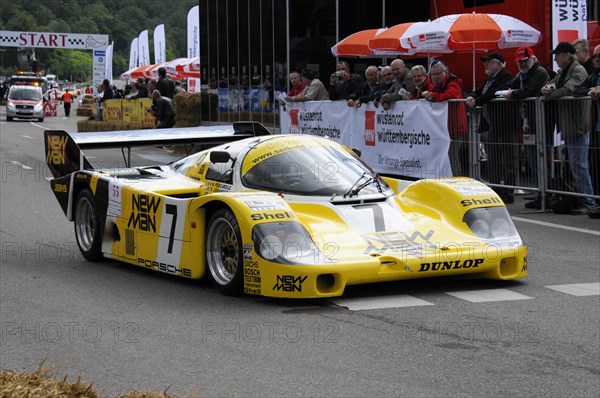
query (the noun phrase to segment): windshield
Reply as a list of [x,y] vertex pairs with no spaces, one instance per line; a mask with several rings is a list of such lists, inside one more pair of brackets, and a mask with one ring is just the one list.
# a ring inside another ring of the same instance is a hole
[[19,88],[10,91],[9,95],[9,99],[14,100],[39,101],[42,100],[42,95],[41,90],[29,89],[25,89]]
[[244,160],[242,175],[242,184],[248,188],[299,195],[321,195],[325,196],[336,195],[346,196],[356,188],[359,183],[369,182],[359,189],[361,195],[377,193],[389,188],[379,177],[372,178],[375,174],[372,169],[353,154],[334,142],[330,142],[323,146],[321,142],[307,140],[301,141],[286,140],[280,141],[276,140],[264,142],[249,151]]

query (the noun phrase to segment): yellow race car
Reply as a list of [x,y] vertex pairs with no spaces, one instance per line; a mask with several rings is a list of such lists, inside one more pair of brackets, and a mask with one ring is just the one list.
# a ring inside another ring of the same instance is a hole
[[[418,278],[468,274],[494,279],[510,280],[527,276],[526,248],[501,200],[491,188],[477,181],[462,178],[410,181],[380,177],[352,150],[330,139],[299,135],[271,135],[260,124],[242,123],[231,126],[76,134],[49,130],[45,132],[46,161],[55,178],[51,182],[52,189],[67,218],[74,222],[75,236],[83,257],[91,261],[107,258],[186,278],[208,277],[225,294],[252,294],[277,297],[304,298],[341,296],[348,285]],[[112,169],[94,169],[82,151],[88,148],[133,147],[140,145],[182,144],[195,141],[209,148],[166,165]]]

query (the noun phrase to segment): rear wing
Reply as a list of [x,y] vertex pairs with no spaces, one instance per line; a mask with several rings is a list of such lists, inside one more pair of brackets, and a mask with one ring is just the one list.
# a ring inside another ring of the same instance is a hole
[[[262,124],[255,122],[236,122],[232,125],[212,126],[203,126],[187,128],[180,128],[149,130],[137,130],[81,133],[69,133],[63,130],[46,130],[44,133],[46,162],[55,179],[83,169],[92,169],[91,165],[84,155],[82,150],[87,149],[119,148],[130,150],[131,148],[152,145],[173,145],[195,143],[212,146],[256,136],[269,135],[270,133]],[[129,155],[126,161],[129,166]]]

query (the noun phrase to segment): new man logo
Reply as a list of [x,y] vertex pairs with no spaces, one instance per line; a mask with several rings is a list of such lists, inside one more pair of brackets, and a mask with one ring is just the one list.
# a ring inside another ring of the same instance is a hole
[[127,227],[141,230],[142,231],[156,233],[156,214],[161,202],[161,198],[144,194],[140,194],[138,195],[132,194],[132,211],[130,215]]
[[276,284],[274,285],[273,290],[280,291],[282,290],[286,292],[296,292],[294,291],[302,292],[302,284],[307,278],[307,276],[299,276],[295,277],[291,275],[278,275]]
[[65,151],[68,139],[68,136],[64,135],[48,135],[47,143],[48,147],[46,162],[47,164],[60,165],[66,165],[66,151]]
[[368,146],[376,146],[375,122],[375,111],[366,111],[365,114],[365,131],[364,129],[365,145]]

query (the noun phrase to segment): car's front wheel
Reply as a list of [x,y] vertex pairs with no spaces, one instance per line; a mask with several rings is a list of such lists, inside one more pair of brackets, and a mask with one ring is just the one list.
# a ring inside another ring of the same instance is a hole
[[6,120],[10,122],[11,121],[13,121],[13,117],[8,116],[7,115]]
[[97,212],[94,198],[90,190],[86,188],[81,191],[77,197],[74,213],[74,227],[77,243],[82,254],[88,261],[97,261],[102,258],[101,247],[101,238],[99,218]]
[[218,209],[211,218],[207,228],[206,241],[206,256],[208,269],[210,278],[214,285],[223,293],[229,295],[235,295],[243,293],[243,272],[242,243],[239,225],[233,213],[228,209]]

